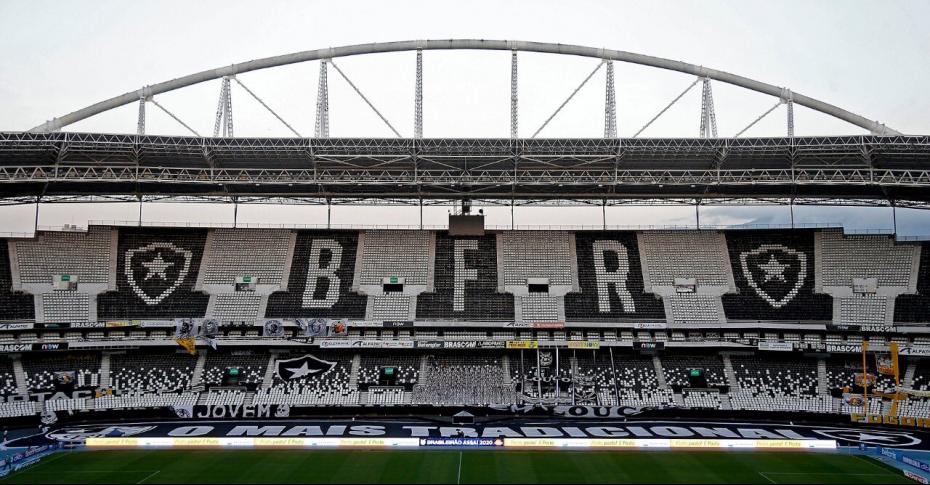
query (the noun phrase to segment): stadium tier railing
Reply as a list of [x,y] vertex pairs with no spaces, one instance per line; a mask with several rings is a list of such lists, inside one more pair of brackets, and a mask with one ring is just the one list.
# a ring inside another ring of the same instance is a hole
[[[98,220],[89,220],[86,226],[80,226],[68,224],[63,226],[39,225],[38,231],[71,231],[84,232],[91,226],[128,227],[148,227],[213,228],[264,229],[371,230],[380,229],[403,230],[447,230],[448,226],[444,224],[369,224],[363,223],[341,224],[319,224],[232,222],[157,221]],[[814,223],[776,224],[750,223],[746,224],[703,224],[699,227],[694,225],[672,224],[628,225],[580,224],[485,225],[485,230],[524,230],[589,231],[605,230],[614,231],[687,230],[748,230],[801,229],[829,229],[842,228],[847,235],[895,235],[894,229],[884,228],[849,229],[839,222],[812,222]],[[908,241],[930,240],[930,234],[897,236],[897,240]],[[31,237],[34,233],[24,232],[0,232],[0,237]]]
[[0,232],[0,238],[8,238],[12,239],[19,238],[31,238],[35,235],[31,232]]
[[[316,224],[231,222],[188,222],[154,221],[96,220],[88,220],[88,226],[137,227],[227,228],[250,229],[311,229],[356,230],[384,229],[401,230],[447,230],[449,226],[442,224],[423,225],[417,224]],[[699,227],[692,225],[658,224],[642,225],[562,224],[504,225],[485,225],[486,230],[561,230],[581,231],[598,230],[628,231],[645,230],[736,230],[743,229],[750,230],[773,229],[814,229],[843,228],[840,222],[820,222],[815,223],[779,224],[751,224],[703,225]],[[890,234],[894,232],[890,229],[856,229],[844,231],[848,234]],[[81,230],[86,231],[87,226],[39,226],[40,231]]]

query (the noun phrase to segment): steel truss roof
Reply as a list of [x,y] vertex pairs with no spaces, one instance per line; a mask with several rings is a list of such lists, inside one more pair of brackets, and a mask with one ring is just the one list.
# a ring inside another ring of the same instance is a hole
[[217,138],[71,133],[0,133],[0,195],[7,204],[40,198],[135,198],[183,200],[216,200],[223,197],[242,202],[402,203],[470,199],[519,204],[538,203],[624,204],[681,201],[704,203],[788,202],[842,204],[888,201],[900,206],[922,207],[930,203],[930,136],[869,136],[708,139],[517,139]]

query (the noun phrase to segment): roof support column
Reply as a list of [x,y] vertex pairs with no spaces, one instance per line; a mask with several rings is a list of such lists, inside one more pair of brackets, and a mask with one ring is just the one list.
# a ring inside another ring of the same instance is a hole
[[605,111],[605,118],[604,137],[609,139],[613,138],[617,138],[618,134],[616,115],[616,104],[614,80],[613,61],[606,61],[606,88]]
[[606,198],[602,200],[602,229],[606,231],[606,205],[607,203]]
[[238,208],[238,196],[232,196],[231,198],[234,206],[233,217],[233,228],[237,228]]
[[35,203],[34,226],[34,233],[38,234],[39,220],[39,215],[41,196],[35,196]]
[[222,80],[221,89],[215,120],[214,137],[219,137],[222,129],[222,137],[233,137],[233,123],[231,101],[230,76],[224,76]]
[[316,111],[315,128],[314,135],[317,138],[329,138],[329,111],[328,92],[327,69],[328,59],[322,59],[320,62]]
[[144,96],[139,98],[138,114],[137,125],[137,135],[145,135],[145,104],[146,100],[145,100]]
[[700,214],[699,209],[700,205],[700,201],[699,199],[695,199],[695,205],[696,225],[696,229],[699,230],[701,229],[700,222]]
[[702,138],[717,138],[717,129],[710,78],[704,77],[703,81],[702,102],[701,115],[700,132],[699,136]]
[[513,49],[511,60],[511,110],[511,138],[518,138],[518,72],[517,51]]
[[896,208],[896,204],[894,200],[889,200],[892,209],[893,231],[894,236],[897,237],[897,229]]
[[422,49],[418,49],[416,53],[416,67],[415,90],[414,139],[422,139],[423,135],[423,128],[422,109],[423,105],[422,94]]

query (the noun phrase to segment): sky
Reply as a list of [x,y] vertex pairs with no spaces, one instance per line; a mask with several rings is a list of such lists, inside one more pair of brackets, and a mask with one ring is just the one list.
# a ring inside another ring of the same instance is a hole
[[[685,61],[757,79],[826,101],[907,133],[930,134],[930,62],[926,62],[930,46],[930,1],[697,1],[392,1],[317,2],[313,1],[161,1],[157,2],[4,0],[0,4],[0,131],[19,131],[112,96],[194,72],[248,60],[309,49],[372,42],[434,38],[479,38],[542,41],[610,48]],[[505,137],[509,135],[509,54],[505,52],[424,52],[424,137]],[[412,134],[415,55],[411,52],[338,59],[337,63],[404,137]],[[530,136],[597,64],[597,60],[527,53],[520,56],[520,136]],[[630,136],[694,80],[688,75],[616,63],[617,114],[620,136]],[[305,136],[313,133],[318,63],[313,62],[239,75],[240,80]],[[523,208],[514,212],[516,225],[545,224],[695,224],[694,208],[610,208],[605,217],[599,209]],[[593,137],[603,135],[604,73],[602,68],[542,133],[541,137]],[[332,69],[329,75],[332,136],[388,136],[393,134]],[[776,103],[775,98],[714,82],[714,98],[720,135],[732,136]],[[211,136],[220,82],[212,81],[155,98],[200,133]],[[85,224],[90,220],[137,220],[138,204],[43,204],[39,209],[39,225]],[[840,223],[857,230],[893,228],[890,209],[798,207],[795,222]],[[289,136],[289,131],[233,83],[233,111],[237,136]],[[146,203],[141,210],[146,221],[231,223],[233,207]],[[700,110],[699,90],[695,88],[640,136],[697,136]],[[238,223],[326,224],[326,208],[249,206],[234,210]],[[790,222],[789,208],[738,208],[702,207],[701,224],[784,224]],[[336,207],[331,214],[332,224],[418,224],[419,209]],[[68,126],[68,131],[135,132],[137,106],[129,105]],[[864,130],[798,106],[795,115],[796,133],[803,135],[859,134]],[[35,225],[35,206],[0,207],[0,232],[29,232]],[[930,234],[930,218],[925,211],[897,210],[897,228],[902,234]],[[185,135],[187,130],[149,104],[146,123],[148,133]],[[785,108],[780,106],[743,136],[777,136],[785,134]],[[510,225],[510,210],[487,208],[489,225]],[[443,225],[447,208],[426,209],[424,223]]]

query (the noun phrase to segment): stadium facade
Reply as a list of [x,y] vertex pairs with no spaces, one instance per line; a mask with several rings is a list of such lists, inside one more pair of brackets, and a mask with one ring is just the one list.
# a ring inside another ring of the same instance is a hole
[[[205,71],[114,97],[20,133],[0,133],[0,204],[37,204],[35,234],[4,234],[0,246],[0,415],[9,425],[61,424],[47,436],[56,441],[193,432],[165,420],[278,419],[281,434],[290,431],[289,418],[366,417],[373,423],[297,425],[332,437],[404,427],[384,415],[497,416],[512,420],[509,437],[536,438],[532,418],[547,417],[561,436],[657,438],[673,432],[702,436],[708,428],[700,422],[680,426],[580,427],[573,420],[709,418],[756,423],[781,419],[930,427],[930,242],[883,233],[855,234],[833,226],[623,230],[603,225],[600,230],[470,228],[471,235],[440,228],[386,229],[155,226],[142,221],[38,230],[38,203],[74,201],[184,202],[456,205],[489,205],[577,204],[603,208],[628,204],[820,204],[926,208],[930,198],[930,137],[909,136],[833,105],[758,81],[693,65],[604,49],[520,42],[451,40],[389,43],[308,51]],[[512,51],[510,139],[423,139],[422,134],[422,50],[483,49]],[[519,139],[516,79],[519,50],[594,57],[608,70],[604,139]],[[329,138],[326,66],[340,56],[408,50],[418,52],[414,138]],[[700,138],[617,138],[612,61],[632,62],[695,75],[703,84]],[[303,138],[235,76],[249,71],[310,60],[321,60],[315,137]],[[776,97],[788,110],[788,135],[777,138],[717,138],[710,81],[729,83]],[[208,80],[222,80],[214,137],[146,135],[145,106],[153,104],[184,124],[153,97]],[[736,438],[831,440],[872,445],[925,446],[924,434],[857,430],[735,425],[708,432]],[[230,94],[234,80],[296,134],[294,138],[234,138]],[[56,131],[86,117],[134,102],[140,103],[137,134],[100,134]],[[795,137],[793,103],[843,119],[870,132],[867,136]],[[238,428],[215,426],[218,437]],[[278,435],[262,427],[244,433]],[[112,427],[114,419],[136,423]]]

